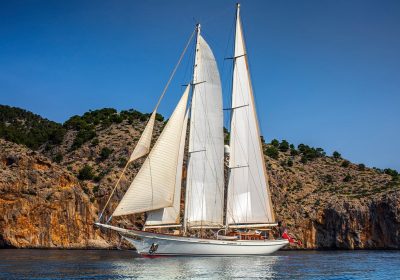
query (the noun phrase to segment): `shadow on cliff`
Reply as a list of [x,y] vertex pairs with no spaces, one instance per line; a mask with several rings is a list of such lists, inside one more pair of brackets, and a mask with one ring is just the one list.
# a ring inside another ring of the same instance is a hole
[[399,199],[396,194],[391,194],[366,203],[352,203],[344,202],[340,204],[336,204],[324,209],[321,220],[312,222],[316,231],[315,240],[315,244],[316,248],[325,249],[400,249],[400,222]]
[[17,247],[13,246],[10,244],[4,239],[2,234],[0,234],[0,249],[13,249]]

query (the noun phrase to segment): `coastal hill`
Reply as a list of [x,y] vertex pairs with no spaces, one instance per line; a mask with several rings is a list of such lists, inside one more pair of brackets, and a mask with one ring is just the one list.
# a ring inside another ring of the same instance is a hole
[[[102,231],[93,225],[130,154],[139,138],[149,116],[134,110],[118,111],[108,108],[88,112],[81,116],[73,116],[63,124],[56,123],[24,110],[7,106],[0,106],[0,247],[67,248],[104,248],[118,246],[119,237],[107,231]],[[292,248],[327,249],[400,248],[400,177],[396,170],[389,169],[369,168],[362,164],[351,163],[336,152],[331,156],[326,155],[323,149],[300,144],[296,147],[283,140],[274,140],[270,143],[263,143],[273,202],[277,218],[294,236],[302,241],[304,245]],[[105,215],[107,218],[120,199],[142,164],[143,159],[130,165]],[[123,226],[141,226],[143,215],[113,219]],[[153,144],[166,122],[161,115],[157,115]],[[230,137],[226,131],[226,140]]]

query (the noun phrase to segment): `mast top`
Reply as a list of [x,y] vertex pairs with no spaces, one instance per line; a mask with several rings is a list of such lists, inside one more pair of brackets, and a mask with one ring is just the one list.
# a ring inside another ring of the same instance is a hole
[[240,7],[240,3],[236,3],[237,9],[241,8]]

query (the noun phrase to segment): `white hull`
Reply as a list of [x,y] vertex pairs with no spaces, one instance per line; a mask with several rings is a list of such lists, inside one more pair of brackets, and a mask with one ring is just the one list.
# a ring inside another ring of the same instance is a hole
[[233,241],[204,239],[187,237],[166,235],[140,231],[123,229],[108,225],[99,224],[100,226],[115,230],[121,233],[123,237],[135,246],[139,254],[149,256],[227,256],[250,255],[268,255],[278,250],[288,244],[288,240],[237,240]]

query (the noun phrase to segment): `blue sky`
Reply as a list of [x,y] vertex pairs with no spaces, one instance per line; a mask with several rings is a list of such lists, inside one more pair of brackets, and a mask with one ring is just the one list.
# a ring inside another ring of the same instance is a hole
[[[323,148],[329,153],[337,149],[347,159],[370,166],[400,168],[400,1],[355,1],[288,0],[284,1],[242,1],[242,16],[262,133],[266,139],[286,139],[291,143],[302,143]],[[101,1],[22,1],[0,1],[0,103],[24,108],[61,123],[74,114],[81,114],[90,109],[109,107],[120,109],[134,108],[147,112],[151,111],[196,21],[202,23],[202,33],[213,49],[219,65],[224,89],[224,100],[228,101],[231,66],[223,57],[231,56],[235,1]],[[168,115],[178,100],[183,84],[190,80],[189,54],[173,82],[160,109],[162,114]]]

